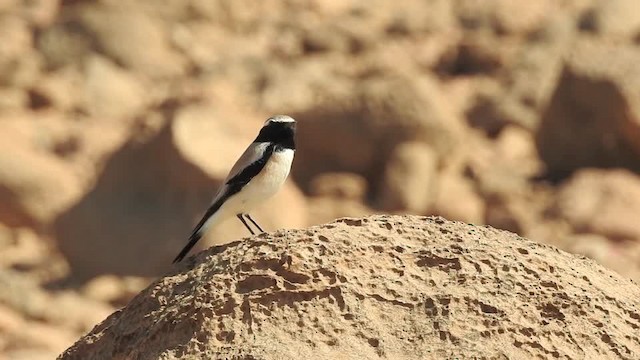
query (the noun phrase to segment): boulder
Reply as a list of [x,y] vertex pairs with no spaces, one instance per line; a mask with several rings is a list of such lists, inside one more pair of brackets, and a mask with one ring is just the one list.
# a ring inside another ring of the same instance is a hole
[[108,59],[98,56],[92,56],[87,59],[85,65],[85,75],[84,91],[82,94],[84,98],[84,107],[90,115],[95,117],[114,118],[118,119],[123,118],[131,118],[137,115],[144,108],[146,100],[145,95],[148,90],[144,88],[143,83],[139,81],[135,75],[117,66]]
[[614,39],[617,38],[627,39],[635,37],[640,34],[640,13],[638,10],[638,3],[634,0],[596,0],[593,4],[583,15],[581,21],[581,26],[584,30],[588,30]]
[[438,181],[437,193],[431,208],[431,213],[442,216],[448,219],[461,221],[478,224],[482,223],[485,219],[485,203],[475,190],[472,181],[460,174],[449,172],[445,172],[439,176]]
[[576,232],[598,234],[602,235],[611,240],[640,242],[640,223],[638,219],[640,215],[640,176],[625,170],[610,170],[586,169],[578,172],[561,186],[553,208],[556,215],[569,223]]
[[358,175],[350,173],[325,173],[315,177],[310,184],[310,194],[313,196],[323,196],[347,200],[352,200],[363,201],[367,193],[367,183],[365,179]]
[[79,199],[82,193],[82,189],[77,178],[72,172],[72,168],[66,163],[39,148],[37,135],[23,117],[16,116],[9,118],[2,118],[0,125],[0,222],[14,227],[27,226],[39,228],[50,223],[58,215]]
[[294,115],[299,121],[298,134],[299,152],[298,162],[293,175],[306,191],[311,179],[319,174],[327,172],[352,172],[365,177],[371,185],[380,186],[386,164],[396,147],[405,142],[421,142],[431,146],[438,158],[452,151],[459,139],[462,121],[452,109],[448,100],[441,91],[439,83],[430,77],[410,78],[398,74],[373,77],[362,82],[347,96],[325,95],[326,102]]
[[579,168],[588,167],[623,167],[640,170],[640,90],[640,70],[637,66],[640,61],[640,49],[621,45],[592,40],[584,40],[577,43],[566,61],[557,86],[543,115],[536,137],[538,150],[542,159],[546,164],[551,178],[562,178]]
[[436,193],[436,185],[438,161],[437,155],[430,146],[419,142],[407,142],[396,147],[389,160],[385,171],[383,183],[378,195],[377,204],[381,209],[392,211],[405,210],[413,213],[424,214],[433,201]]
[[[573,15],[559,10],[545,17],[545,21],[540,24],[536,30],[529,35],[529,40],[514,50],[512,55],[513,59],[511,64],[505,68],[502,75],[476,83],[477,95],[467,113],[468,119],[471,125],[482,129],[489,134],[494,135],[502,131],[503,127],[510,124],[533,130],[539,126],[541,115],[554,91],[563,66],[563,58],[571,47],[576,32]],[[497,41],[494,47],[503,46],[506,41],[502,38]],[[521,3],[510,1],[516,6],[521,6]],[[508,15],[513,19],[521,18]],[[505,10],[504,15],[511,14]]]
[[589,260],[530,241],[507,232],[427,217],[381,215],[364,218],[345,218],[327,225],[292,231],[279,231],[207,250],[189,259],[145,289],[124,308],[113,314],[61,355],[59,359],[178,359],[182,358],[253,359],[327,359],[350,358],[370,359],[479,358],[637,358],[640,353],[640,286]]
[[159,16],[150,11],[142,4],[111,2],[100,2],[96,3],[81,4],[75,10],[72,6],[67,13],[63,13],[63,18],[70,18],[81,23],[91,33],[102,53],[126,67],[138,73],[157,78],[170,77],[182,74],[185,69],[184,59],[172,48],[169,32]]

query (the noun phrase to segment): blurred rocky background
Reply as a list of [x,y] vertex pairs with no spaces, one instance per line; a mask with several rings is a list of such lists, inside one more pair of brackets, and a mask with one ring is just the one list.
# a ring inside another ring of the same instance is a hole
[[[438,214],[453,220],[490,225],[591,257],[625,276],[640,280],[640,21],[640,3],[636,0],[415,0],[289,1],[263,0],[0,0],[0,359],[51,359],[138,292],[154,277],[165,272],[230,167],[269,115],[284,112],[299,120],[298,148],[291,181],[270,204],[255,211],[253,216],[267,229],[304,227],[341,217],[378,213]],[[239,222],[232,220],[210,234],[201,247],[249,235]]]

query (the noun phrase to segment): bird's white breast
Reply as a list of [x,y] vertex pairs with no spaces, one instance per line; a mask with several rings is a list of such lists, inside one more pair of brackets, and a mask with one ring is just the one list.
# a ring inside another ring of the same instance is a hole
[[234,208],[236,212],[247,212],[274,195],[281,188],[289,174],[294,155],[294,151],[290,149],[284,149],[273,153],[259,174],[254,177],[240,192],[229,199],[230,207]]
[[271,193],[272,196],[283,184],[289,174],[294,155],[294,151],[290,149],[286,149],[278,151],[274,151],[262,170],[251,182],[255,182],[263,188],[266,193]]

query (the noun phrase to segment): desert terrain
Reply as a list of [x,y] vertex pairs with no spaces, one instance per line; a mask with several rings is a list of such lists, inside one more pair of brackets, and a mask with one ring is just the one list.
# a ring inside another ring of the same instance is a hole
[[[210,258],[236,263],[252,259],[257,264],[281,250],[278,244],[271,255],[247,254],[249,242],[275,244],[280,233],[292,243],[292,268],[310,279],[293,285],[300,291],[318,291],[328,274],[313,274],[313,249],[321,245],[321,236],[349,240],[331,255],[351,259],[351,265],[319,266],[345,278],[335,288],[345,293],[337,312],[347,323],[307,342],[286,331],[280,334],[304,353],[315,346],[317,358],[347,349],[375,358],[416,351],[425,356],[550,357],[634,358],[638,351],[638,304],[615,289],[637,295],[640,265],[640,4],[635,0],[401,0],[397,1],[151,0],[0,0],[0,295],[0,359],[53,359],[108,317],[106,324],[122,324],[122,312],[109,316],[135,298],[139,307],[156,298],[153,288],[198,290],[185,279],[230,279],[225,289],[237,289],[245,271],[272,285],[233,295],[258,309],[255,299],[288,286],[275,267],[221,271]],[[240,242],[250,234],[234,219],[211,231],[194,252],[231,242],[223,252],[213,248],[177,268],[170,265],[233,163],[270,115],[287,114],[298,120],[297,151],[290,179],[279,194],[251,215],[270,233]],[[455,300],[449,323],[437,320],[434,307],[421,314],[422,329],[407,317],[426,304],[426,298],[413,299],[407,284],[390,283],[378,300],[369,285],[350,281],[366,269],[392,279],[400,263],[381,263],[370,269],[357,268],[358,261],[373,254],[393,254],[404,238],[416,250],[399,257],[422,279],[441,277],[431,296],[436,302],[449,291]],[[450,245],[424,216],[441,216],[455,234],[466,234],[468,225],[481,230],[483,243],[462,235],[460,247],[471,252],[460,268],[436,261],[435,266],[420,266],[418,248]],[[497,266],[532,267],[541,276],[515,280],[497,270],[500,279],[524,284],[513,304],[497,289],[490,303],[498,312],[476,312],[480,297],[464,298]],[[337,296],[305,299],[319,306],[318,313],[300,312],[301,322],[325,328]],[[553,304],[563,314],[567,332],[553,335],[545,326],[560,326],[557,317],[543,325],[544,314],[558,314],[544,302],[555,291],[543,288],[556,274],[561,303]],[[184,334],[201,331],[211,344],[230,346],[229,333],[213,332],[208,326],[221,315],[214,313],[206,323],[185,323]],[[373,228],[383,221],[426,231],[375,242]],[[390,300],[412,304],[398,309],[405,330],[384,329],[380,319]],[[524,318],[531,324],[510,324],[529,290],[536,294],[537,318]],[[582,324],[562,306],[589,314],[589,326],[605,325],[599,336],[575,335]],[[266,331],[294,320],[296,308],[280,307],[270,324],[260,312]],[[413,329],[439,341],[429,348],[396,337]],[[227,323],[237,334],[236,341],[250,347],[247,323]],[[218,356],[266,358],[267,346],[252,352],[217,352]],[[323,225],[345,217],[369,221],[365,227]],[[492,265],[482,265],[483,255],[493,252],[509,256]],[[97,328],[107,352],[115,331]],[[358,294],[366,290],[371,313],[357,307]],[[225,291],[216,289],[202,301],[212,306]],[[527,241],[530,258],[519,252],[513,241]],[[484,348],[471,332],[489,331]],[[184,297],[171,297],[176,310],[182,309]],[[504,340],[528,345],[497,348]],[[482,316],[494,317],[499,326],[484,324]],[[345,331],[345,344],[329,345]],[[573,296],[593,292],[588,303]],[[151,308],[126,308],[140,316]],[[458,317],[469,315],[476,320],[465,325]],[[198,349],[181,348],[180,354],[197,354]],[[478,261],[483,272],[471,276]],[[455,354],[452,343],[468,352]],[[368,321],[381,328],[361,328]],[[82,351],[83,339],[74,349]]]

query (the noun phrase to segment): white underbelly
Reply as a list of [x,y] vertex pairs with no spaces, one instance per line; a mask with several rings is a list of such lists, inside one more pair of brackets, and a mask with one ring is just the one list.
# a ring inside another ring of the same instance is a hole
[[287,149],[282,151],[274,152],[260,173],[253,178],[249,183],[242,188],[242,190],[228,199],[223,206],[227,212],[231,215],[248,212],[268,199],[275,195],[282,186],[289,174],[294,154],[293,150]]

